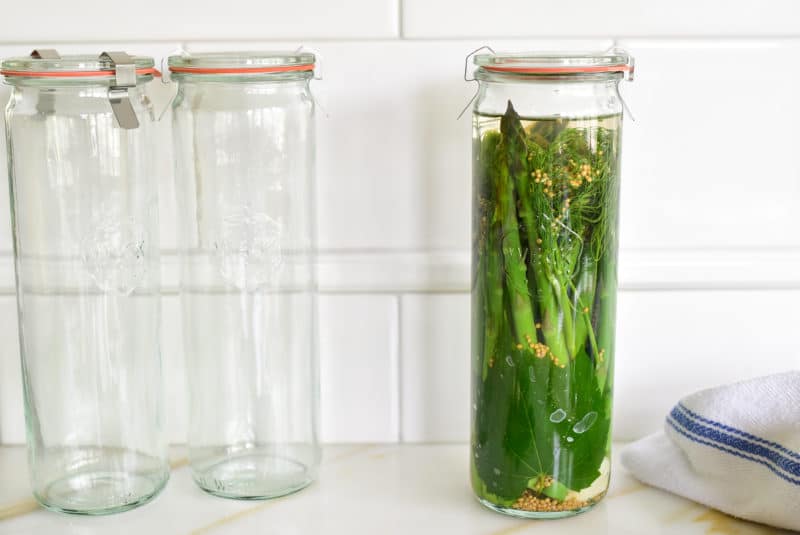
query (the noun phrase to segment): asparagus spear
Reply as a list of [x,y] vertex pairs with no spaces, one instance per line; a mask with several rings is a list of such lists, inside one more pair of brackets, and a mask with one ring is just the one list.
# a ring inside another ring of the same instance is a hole
[[508,291],[517,349],[526,349],[533,353],[536,338],[535,323],[528,288],[526,254],[522,247],[519,232],[519,224],[516,211],[513,183],[509,175],[509,168],[506,153],[510,151],[508,144],[508,139],[504,137],[496,148],[494,174],[497,186],[497,209],[501,214],[497,217],[503,221],[503,235],[501,244],[506,274],[506,290]]
[[485,281],[484,285],[485,297],[485,329],[483,355],[482,376],[485,380],[489,368],[496,357],[498,340],[503,320],[503,303],[504,287],[502,259],[494,252],[499,249],[503,223],[502,207],[498,206],[496,191],[497,175],[494,169],[497,147],[500,141],[500,135],[496,132],[489,132],[482,141],[481,152],[481,167],[484,172],[486,185],[483,189],[486,196],[482,202],[485,209],[483,213],[491,213],[491,217],[487,217],[486,229],[483,241],[482,264],[485,271]]

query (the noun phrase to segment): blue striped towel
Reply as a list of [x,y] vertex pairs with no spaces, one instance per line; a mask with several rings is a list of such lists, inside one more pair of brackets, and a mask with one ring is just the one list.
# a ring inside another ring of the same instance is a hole
[[633,475],[643,482],[685,497],[734,516],[778,527],[800,531],[800,371],[793,371],[702,391],[686,397],[677,404],[666,418],[664,430],[627,446],[622,452],[622,462]]

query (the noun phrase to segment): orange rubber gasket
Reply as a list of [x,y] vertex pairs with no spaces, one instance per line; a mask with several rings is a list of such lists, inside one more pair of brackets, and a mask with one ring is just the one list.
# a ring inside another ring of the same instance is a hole
[[561,73],[565,74],[582,73],[613,72],[630,72],[633,66],[627,65],[612,65],[610,66],[596,66],[574,67],[517,67],[495,66],[483,66],[482,68],[489,71],[498,72],[507,72],[529,74],[557,74]]
[[[0,75],[7,76],[42,77],[43,78],[69,78],[92,77],[110,77],[115,76],[114,70],[92,71],[26,71],[0,70]],[[141,68],[136,70],[137,76],[150,74],[160,78],[161,74],[157,68]]]
[[314,68],[314,64],[303,64],[299,65],[280,66],[264,67],[248,67],[226,68],[212,68],[190,67],[170,67],[170,72],[193,74],[228,74],[273,73],[307,71],[312,71]]

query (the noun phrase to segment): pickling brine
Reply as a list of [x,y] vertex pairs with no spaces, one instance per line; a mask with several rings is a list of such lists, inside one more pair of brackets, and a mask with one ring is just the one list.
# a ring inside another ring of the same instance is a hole
[[617,273],[620,114],[580,118],[521,118],[510,99],[504,115],[474,113],[474,164],[472,325],[473,385],[472,484],[478,499],[492,508],[524,516],[564,516],[589,508],[607,492],[609,469]]

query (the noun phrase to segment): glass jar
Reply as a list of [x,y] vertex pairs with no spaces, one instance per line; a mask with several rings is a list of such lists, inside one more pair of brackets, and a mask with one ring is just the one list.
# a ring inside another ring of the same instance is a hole
[[278,497],[301,489],[315,479],[320,458],[318,439],[318,380],[313,188],[315,153],[314,130],[314,103],[309,86],[315,67],[314,54],[283,52],[232,52],[169,57],[170,74],[179,86],[173,109],[182,266],[181,295],[190,396],[189,457],[194,479],[203,490],[222,497],[252,499]]
[[620,139],[623,105],[617,89],[621,79],[632,74],[632,59],[623,52],[595,55],[480,54],[474,57],[479,90],[474,106],[473,163],[472,356],[473,395],[471,469],[473,490],[482,503],[492,509],[517,516],[539,518],[564,517],[589,509],[605,495],[609,481],[617,270]]
[[147,88],[154,75],[153,59],[113,52],[99,56],[60,56],[54,50],[43,51],[2,62],[2,73],[13,91],[6,110],[7,142],[23,379],[30,474],[35,498],[45,507],[70,513],[101,514],[123,511],[149,501],[163,488],[168,479],[167,444],[163,424],[160,342],[159,232],[157,202],[159,169],[154,168],[154,115]]

